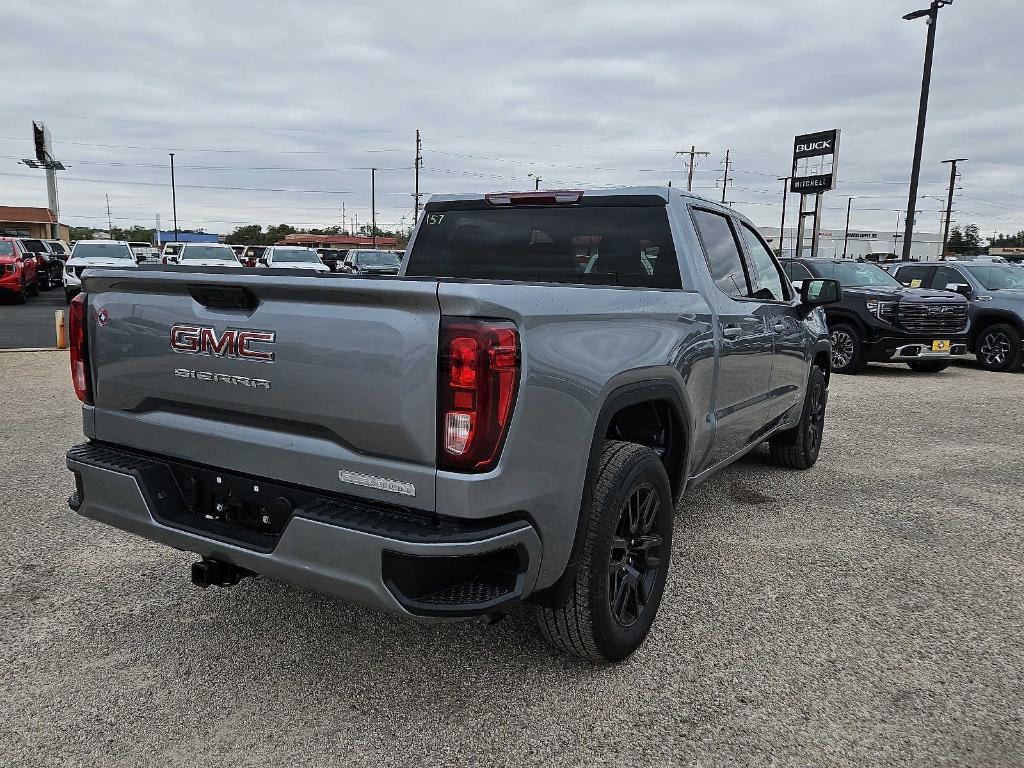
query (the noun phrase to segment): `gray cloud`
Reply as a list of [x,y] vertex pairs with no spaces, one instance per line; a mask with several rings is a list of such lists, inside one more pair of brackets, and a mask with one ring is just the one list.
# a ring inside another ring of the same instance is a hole
[[[121,2],[35,4],[16,0],[5,5],[4,85],[0,119],[0,203],[45,205],[43,176],[16,163],[30,152],[29,120],[45,119],[70,170],[60,175],[62,211],[70,223],[104,225],[107,192],[119,224],[151,224],[155,213],[171,218],[166,152],[177,152],[180,224],[225,232],[244,222],[325,225],[338,222],[341,208],[369,220],[369,166],[378,166],[378,219],[389,226],[411,216],[413,131],[422,128],[426,166],[421,188],[429,192],[528,188],[532,171],[553,186],[684,182],[683,164],[673,152],[693,144],[712,153],[697,169],[699,191],[716,198],[721,157],[730,148],[736,169],[729,198],[759,224],[775,225],[793,134],[831,127],[842,128],[841,188],[827,197],[825,226],[841,227],[848,195],[855,196],[853,226],[891,229],[897,208],[905,208],[925,27],[899,20],[914,2],[632,2],[475,4],[379,2],[347,6],[335,3],[172,2],[159,7]],[[941,14],[922,179],[924,195],[944,195],[947,157],[967,156],[955,220],[978,223],[983,232],[1024,228],[1024,153],[1018,141],[1024,112],[1019,85],[1024,72],[1018,39],[1024,8],[1015,0],[959,0]],[[925,197],[920,227],[935,230],[939,202]]]

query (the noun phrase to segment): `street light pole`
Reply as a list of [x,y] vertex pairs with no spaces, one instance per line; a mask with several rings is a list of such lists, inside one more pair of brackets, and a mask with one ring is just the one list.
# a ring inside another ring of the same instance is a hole
[[169,153],[170,161],[170,168],[172,191],[172,207],[174,226],[175,242],[178,242],[178,224],[176,212],[176,192],[175,185],[174,162],[174,153]]
[[928,27],[920,97],[914,155],[913,159],[902,253],[902,261],[909,261],[912,241],[921,161],[930,85],[935,36],[939,8],[951,4],[952,0],[932,0],[928,8],[912,12],[903,16],[903,20],[912,20],[926,16]]
[[528,177],[533,178],[535,182],[535,191],[539,191],[539,185],[542,180],[542,178],[532,173],[528,173]]

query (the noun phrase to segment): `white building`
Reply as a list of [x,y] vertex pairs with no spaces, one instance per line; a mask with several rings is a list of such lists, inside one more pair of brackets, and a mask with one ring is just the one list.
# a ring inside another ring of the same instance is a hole
[[[831,258],[844,256],[854,259],[874,254],[902,254],[903,232],[875,230],[850,230],[847,239],[845,229],[830,229],[822,228],[819,232],[819,256]],[[938,260],[941,248],[941,235],[915,231],[911,249],[911,258],[915,260]],[[796,228],[786,227],[782,252],[784,257],[795,257],[796,237]],[[779,227],[758,227],[773,249],[779,249]],[[810,222],[808,222],[804,242],[804,257],[809,256],[811,247]]]

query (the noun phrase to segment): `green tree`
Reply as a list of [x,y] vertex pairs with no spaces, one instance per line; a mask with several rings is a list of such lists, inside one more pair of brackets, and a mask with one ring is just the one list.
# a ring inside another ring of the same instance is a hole
[[956,256],[963,252],[964,244],[964,238],[963,233],[959,227],[952,227],[947,243],[947,250],[951,255]]
[[1001,233],[990,240],[990,246],[995,247],[1024,247],[1024,230],[1020,230],[1016,234],[1006,235]]
[[981,252],[981,240],[978,226],[974,224],[968,224],[965,228],[963,233],[964,245],[964,253],[973,255]]
[[264,244],[265,234],[262,229],[261,225],[255,224],[238,227],[226,237],[226,242],[231,244],[246,245],[259,245]]
[[286,224],[281,224],[274,226],[268,226],[266,231],[264,244],[270,245],[284,239],[284,237],[291,234],[295,234],[299,232],[296,228]]

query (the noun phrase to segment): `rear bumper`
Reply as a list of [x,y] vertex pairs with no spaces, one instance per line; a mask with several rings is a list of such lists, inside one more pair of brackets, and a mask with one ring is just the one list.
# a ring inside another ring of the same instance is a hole
[[180,550],[230,563],[275,579],[389,611],[424,618],[445,618],[487,614],[522,599],[534,589],[541,558],[541,545],[535,529],[526,521],[490,523],[454,521],[344,498],[305,496],[306,504],[294,509],[273,547],[259,548],[182,525],[175,513],[186,506],[167,462],[155,457],[89,442],[69,450],[66,464],[76,477],[76,493],[68,502],[81,515]]

